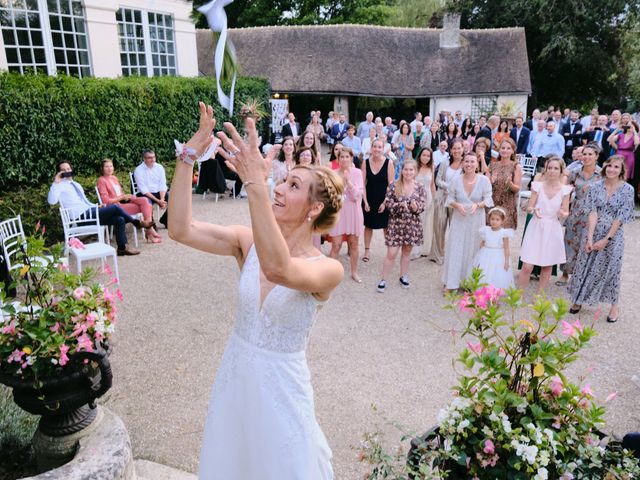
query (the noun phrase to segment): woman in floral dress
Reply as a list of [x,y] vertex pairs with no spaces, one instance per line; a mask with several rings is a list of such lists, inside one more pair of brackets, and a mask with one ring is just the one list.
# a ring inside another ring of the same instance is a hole
[[624,238],[623,225],[632,221],[634,217],[634,194],[633,187],[625,182],[626,176],[626,165],[624,156],[614,155],[605,161],[602,171],[603,180],[594,184],[588,190],[584,208],[589,212],[588,225],[583,234],[582,244],[569,285],[569,294],[573,303],[570,312],[575,314],[579,312],[583,304],[594,305],[602,302],[611,304],[607,321],[613,323],[619,319],[619,302],[620,280],[624,248]]
[[407,276],[412,248],[417,245],[421,245],[423,241],[423,232],[421,214],[425,207],[425,190],[422,184],[415,181],[417,170],[416,162],[412,159],[405,161],[401,173],[400,179],[390,184],[387,190],[385,200],[381,207],[383,211],[388,210],[389,214],[389,222],[385,234],[385,243],[387,247],[387,253],[383,263],[382,276],[377,288],[377,292],[384,293],[386,286],[386,280],[400,250],[402,250],[400,264],[400,283],[402,288],[409,288],[410,284]]
[[556,285],[563,286],[567,284],[569,276],[573,271],[579,250],[584,229],[587,227],[589,212],[584,209],[588,189],[602,178],[600,173],[601,169],[597,164],[597,160],[599,155],[600,150],[597,144],[590,144],[583,147],[582,158],[583,167],[579,170],[571,172],[568,179],[568,184],[574,187],[575,196],[570,209],[570,214],[565,223],[565,237],[564,237],[566,256],[566,262],[563,267],[563,275],[561,279],[556,282]]
[[492,186],[494,205],[502,208],[506,213],[504,228],[517,229],[517,200],[521,185],[522,175],[522,170],[516,159],[516,145],[512,138],[504,138],[501,143],[499,153],[500,157],[498,161],[491,162],[489,166],[489,176]]

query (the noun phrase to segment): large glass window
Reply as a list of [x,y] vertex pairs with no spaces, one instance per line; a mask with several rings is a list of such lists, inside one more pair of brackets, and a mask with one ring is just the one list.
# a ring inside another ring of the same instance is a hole
[[91,68],[84,10],[81,0],[0,0],[0,23],[9,70],[23,73],[32,71],[53,74],[59,72],[81,77],[91,75]]
[[144,75],[148,76],[171,75],[177,75],[173,21],[171,15],[125,8],[120,8],[117,13],[118,30],[122,69],[123,75]]

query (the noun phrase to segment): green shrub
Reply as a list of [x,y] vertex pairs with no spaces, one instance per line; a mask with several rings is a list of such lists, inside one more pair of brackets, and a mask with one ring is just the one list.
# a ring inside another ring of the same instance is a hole
[[[140,162],[142,148],[153,148],[161,162],[174,158],[173,138],[185,142],[198,125],[197,102],[201,100],[213,105],[218,122],[229,121],[217,102],[215,79],[209,78],[187,78],[165,77],[152,78],[132,77],[116,79],[78,78],[63,76],[23,75],[5,73],[0,75],[0,166],[0,192],[50,183],[59,160],[69,160],[77,172],[84,175],[95,175],[104,157],[113,159],[119,171],[131,170]],[[238,113],[243,102],[253,98],[264,108],[268,107],[270,88],[266,79],[239,78],[236,87],[236,114],[231,120],[236,126],[242,122]],[[261,120],[261,129],[265,128],[268,120]]]
[[[80,79],[63,76],[51,77],[5,73],[0,75],[0,200],[0,221],[21,214],[26,234],[32,233],[38,220],[47,228],[47,244],[64,239],[58,207],[51,207],[47,202],[48,190],[60,160],[70,161],[76,174],[75,180],[82,184],[89,201],[95,201],[95,187],[102,159],[112,158],[123,189],[129,190],[128,173],[140,163],[142,148],[152,148],[167,171],[167,180],[171,181],[175,152],[173,139],[186,141],[198,126],[197,101],[202,100],[213,105],[218,123],[229,120],[217,103],[216,82],[210,78],[185,78],[167,77],[149,78],[133,77],[117,79]],[[236,85],[236,114],[244,101],[257,100],[261,108],[267,108],[270,88],[265,79],[239,78]],[[237,125],[242,121],[237,114],[230,120]],[[266,128],[267,120],[261,120],[261,128]]]

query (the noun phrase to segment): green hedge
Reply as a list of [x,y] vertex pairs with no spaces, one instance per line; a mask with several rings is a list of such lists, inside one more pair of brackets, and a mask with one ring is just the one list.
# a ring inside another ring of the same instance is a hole
[[[186,141],[197,127],[198,119],[197,101],[202,100],[213,105],[218,122],[228,121],[217,101],[215,80],[210,78],[177,78],[173,77],[147,78],[133,77],[118,79],[80,79],[63,76],[52,77],[0,73],[0,204],[0,221],[21,213],[25,230],[30,233],[38,220],[47,226],[49,242],[63,239],[58,209],[47,205],[47,194],[59,160],[69,160],[77,174],[75,178],[83,185],[90,200],[94,199],[94,189],[102,159],[112,158],[123,187],[128,189],[129,181],[127,173],[140,163],[142,148],[154,148],[158,159],[167,169],[167,176],[170,181],[175,148],[172,139]],[[265,79],[239,78],[236,85],[235,113],[239,113],[242,102],[255,99],[267,112],[270,87]],[[231,120],[236,126],[242,122],[236,114]],[[259,127],[265,130],[268,120],[264,119]]]
[[[32,186],[51,181],[58,160],[69,160],[77,172],[87,175],[96,173],[103,158],[112,158],[119,170],[132,168],[140,162],[142,148],[154,148],[160,162],[174,157],[173,138],[185,141],[197,127],[197,101],[202,100],[215,106],[218,121],[228,121],[217,101],[215,80],[211,78],[185,78],[167,77],[149,78],[133,77],[117,79],[79,79],[65,76],[21,75],[6,73],[0,76],[0,193],[21,186]],[[247,99],[255,99],[266,110],[271,89],[265,79],[239,78],[236,87],[236,105],[233,123],[240,124],[238,113],[240,104]],[[263,119],[263,129],[267,121]]]

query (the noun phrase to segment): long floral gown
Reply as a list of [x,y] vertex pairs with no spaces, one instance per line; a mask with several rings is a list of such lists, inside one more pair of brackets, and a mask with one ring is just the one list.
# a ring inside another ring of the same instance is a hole
[[584,248],[588,233],[587,228],[583,230],[581,246],[569,285],[569,292],[572,302],[579,305],[594,305],[601,303],[617,304],[619,299],[620,283],[624,246],[624,224],[629,223],[634,220],[634,188],[625,182],[608,199],[604,180],[593,184],[588,190],[584,208],[588,212],[596,212],[598,216],[593,237],[593,244],[606,237],[614,221],[619,220],[622,224],[613,237],[602,250],[587,252]]

